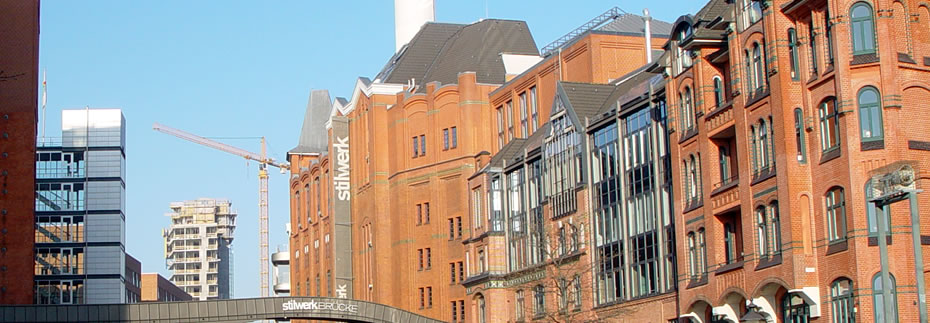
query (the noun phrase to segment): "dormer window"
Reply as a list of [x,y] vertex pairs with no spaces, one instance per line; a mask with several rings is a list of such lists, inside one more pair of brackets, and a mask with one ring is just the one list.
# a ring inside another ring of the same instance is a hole
[[742,25],[742,29],[745,29],[759,21],[762,17],[762,9],[760,0],[741,0],[741,5]]
[[681,44],[685,40],[692,36],[692,29],[690,25],[685,25],[680,28],[677,37],[677,47],[676,45],[677,55],[676,57],[677,61],[677,72],[676,74],[680,73],[689,68],[693,65],[691,54],[691,50],[684,49]]

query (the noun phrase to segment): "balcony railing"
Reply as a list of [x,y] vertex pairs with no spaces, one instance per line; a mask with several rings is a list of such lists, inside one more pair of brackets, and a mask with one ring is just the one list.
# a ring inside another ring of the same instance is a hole
[[716,192],[732,186],[739,182],[739,177],[737,174],[733,174],[735,175],[725,178],[720,182],[713,185],[713,191]]

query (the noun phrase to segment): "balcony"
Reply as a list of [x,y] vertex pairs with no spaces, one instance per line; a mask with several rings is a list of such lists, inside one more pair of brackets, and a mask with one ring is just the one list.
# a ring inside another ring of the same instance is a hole
[[711,196],[713,196],[730,189],[738,186],[739,182],[739,175],[734,175],[724,179],[720,182],[713,185],[713,190],[712,188]]
[[704,117],[705,123],[705,127],[708,131],[709,136],[713,136],[722,129],[724,129],[734,124],[734,113],[732,107],[732,102],[728,102],[712,110]]

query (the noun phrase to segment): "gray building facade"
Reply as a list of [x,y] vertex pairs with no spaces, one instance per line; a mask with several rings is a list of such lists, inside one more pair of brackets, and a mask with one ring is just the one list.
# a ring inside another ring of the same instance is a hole
[[166,264],[172,272],[170,281],[195,298],[200,300],[217,299],[227,299],[232,297],[232,253],[231,246],[234,236],[237,214],[232,209],[231,202],[225,200],[201,198],[201,199],[170,203],[172,212],[165,214],[171,218],[171,226],[164,231]]
[[35,218],[35,255],[34,302],[38,304],[94,304],[123,303],[127,302],[125,268],[125,119],[120,109],[62,110],[62,139],[40,142],[36,153]]

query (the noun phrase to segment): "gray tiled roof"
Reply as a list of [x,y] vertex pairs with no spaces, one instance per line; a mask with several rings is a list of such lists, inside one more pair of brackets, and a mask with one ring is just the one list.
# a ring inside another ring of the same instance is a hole
[[559,86],[563,89],[571,107],[580,122],[584,123],[585,118],[589,118],[595,116],[599,109],[614,90],[616,86],[609,84],[597,84],[566,82],[560,82]]
[[327,90],[313,90],[310,94],[299,139],[298,146],[289,151],[289,153],[324,153],[328,151],[327,139],[328,135],[325,125],[329,119],[332,108],[332,104]]
[[523,147],[527,140],[523,138],[514,138],[492,157],[489,163],[489,166],[496,167],[503,167],[504,160],[511,161],[517,157],[522,155],[524,151]]
[[437,81],[443,84],[453,84],[457,82],[458,74],[462,72],[476,72],[478,82],[499,84],[505,82],[505,71],[500,53],[539,55],[538,50],[525,22],[509,20],[489,19],[467,25],[439,23],[428,23],[423,26],[416,36],[389,61],[376,78],[385,83],[402,84],[413,78],[419,84]]
[[613,91],[600,107],[592,119],[598,119],[597,117],[616,107],[618,103],[623,104],[637,97],[647,93],[650,80],[659,74],[647,72],[645,71],[652,65],[646,65],[626,75],[618,80],[623,80],[617,83]]
[[711,21],[721,16],[724,20],[729,21],[731,13],[730,4],[726,3],[726,0],[711,0],[700,10],[698,12],[694,17],[694,22],[703,21]]
[[[644,27],[644,17],[633,14],[624,14],[599,28],[596,30],[615,32],[629,34],[641,35],[645,32]],[[668,38],[672,31],[672,24],[658,19],[653,19],[650,26],[653,37]]]

